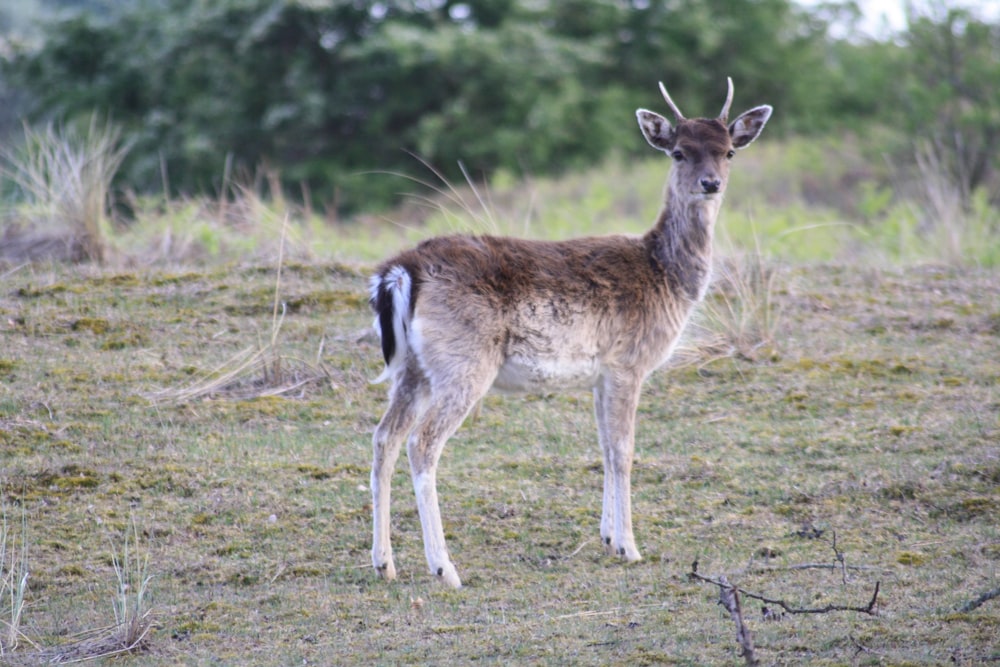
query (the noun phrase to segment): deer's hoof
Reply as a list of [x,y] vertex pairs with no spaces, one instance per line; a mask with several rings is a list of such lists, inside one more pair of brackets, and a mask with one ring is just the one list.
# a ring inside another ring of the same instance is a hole
[[448,586],[455,589],[461,588],[462,584],[456,569],[452,563],[448,562],[443,565],[439,566],[433,573],[439,581]]
[[611,537],[602,537],[602,544],[605,554],[609,556],[613,556],[618,554],[617,547],[613,546]]
[[380,578],[389,581],[396,579],[396,570],[392,559],[390,558],[384,561],[374,563],[374,569]]
[[619,550],[619,556],[627,562],[637,562],[642,560],[642,556],[634,546],[630,547],[621,547]]
[[610,556],[615,556],[627,562],[634,562],[641,561],[642,557],[634,543],[619,544],[615,544],[611,538],[604,538],[603,542],[605,553]]

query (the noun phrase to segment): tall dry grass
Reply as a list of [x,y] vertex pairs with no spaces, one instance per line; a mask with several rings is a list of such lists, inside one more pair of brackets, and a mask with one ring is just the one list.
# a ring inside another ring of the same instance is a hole
[[109,121],[101,123],[95,114],[84,129],[50,124],[39,131],[25,125],[23,143],[19,148],[3,151],[3,173],[15,183],[27,205],[20,210],[24,216],[18,242],[23,243],[27,254],[33,243],[62,241],[67,259],[104,263],[107,257],[110,228],[108,212],[112,181],[128,151],[128,143],[122,141],[120,129]]
[[703,331],[699,347],[701,355],[707,359],[733,356],[749,360],[757,360],[775,355],[775,343],[781,320],[781,308],[776,297],[778,270],[768,263],[760,251],[741,253],[716,262],[713,285],[695,320],[695,328]]
[[2,603],[6,608],[4,617],[0,619],[0,658],[5,656],[16,650],[22,641],[26,639],[21,629],[29,576],[27,548],[27,525],[26,516],[22,510],[21,528],[19,537],[12,531],[8,521],[6,504],[4,505],[0,527],[0,596]]
[[989,247],[996,247],[996,238],[1000,230],[1000,212],[984,203],[978,193],[970,192],[961,176],[953,174],[945,158],[933,144],[926,142],[917,146],[914,153],[916,169],[916,188],[915,199],[912,203],[919,230],[930,246],[936,250],[937,259],[956,266],[990,261]]

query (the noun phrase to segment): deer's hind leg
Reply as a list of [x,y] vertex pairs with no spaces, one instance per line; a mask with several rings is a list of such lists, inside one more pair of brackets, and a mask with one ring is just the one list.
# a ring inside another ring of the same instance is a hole
[[489,388],[489,381],[480,381],[471,386],[454,387],[434,393],[432,404],[423,415],[408,441],[407,453],[411,469],[412,480],[422,527],[425,552],[429,571],[445,584],[457,588],[461,586],[461,581],[447,550],[436,487],[436,476],[437,466],[447,440],[461,425],[471,409]]
[[456,588],[462,585],[446,546],[436,487],[437,466],[447,439],[459,428],[474,405],[486,394],[496,377],[499,366],[499,351],[488,336],[469,335],[463,342],[453,340],[452,331],[432,327],[416,320],[414,326],[417,354],[425,371],[430,389],[426,411],[421,414],[409,439],[407,451],[423,534],[425,553],[430,572],[445,584]]
[[371,474],[371,487],[373,503],[373,533],[372,562],[377,573],[382,577],[389,580],[395,579],[396,575],[390,536],[390,512],[391,480],[402,443],[412,431],[418,419],[426,409],[429,390],[426,380],[413,362],[394,380],[389,396],[389,406],[375,430],[373,437],[373,460]]

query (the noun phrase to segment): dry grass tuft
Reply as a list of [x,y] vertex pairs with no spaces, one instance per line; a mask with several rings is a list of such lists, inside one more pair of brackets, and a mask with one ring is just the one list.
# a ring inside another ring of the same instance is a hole
[[322,345],[318,351],[316,360],[312,362],[282,354],[278,338],[284,315],[283,311],[268,340],[259,342],[255,347],[247,347],[231,357],[215,368],[184,387],[168,389],[145,395],[155,403],[182,404],[205,398],[220,397],[242,400],[272,396],[288,395],[309,385],[333,381],[331,376],[320,361],[323,352]]
[[142,652],[147,649],[151,633],[154,627],[153,616],[148,597],[152,576],[149,572],[149,554],[140,554],[140,533],[133,515],[125,532],[120,553],[112,547],[111,558],[116,577],[116,589],[112,598],[115,621],[113,625],[85,631],[72,636],[68,642],[49,648],[39,649],[29,654],[17,656],[23,664],[74,664]]
[[995,206],[990,204],[990,196],[982,189],[970,192],[966,184],[968,178],[951,173],[946,160],[930,142],[919,145],[915,151],[915,162],[917,169],[917,189],[911,207],[918,226],[918,233],[924,238],[933,259],[955,266],[960,266],[980,263],[995,264],[996,256],[994,239],[1000,229],[1000,217]]
[[149,605],[147,596],[152,576],[149,572],[149,553],[140,554],[140,536],[134,515],[125,531],[121,554],[112,551],[112,559],[117,581],[117,589],[112,601],[116,623],[111,638],[115,647],[107,655],[131,652],[143,649],[152,627],[152,610]]
[[[116,577],[116,588],[112,600],[115,621],[113,625],[86,631],[72,636],[69,641],[56,647],[42,647],[25,636],[20,628],[28,582],[26,528],[26,518],[22,519],[21,543],[19,549],[12,550],[9,559],[7,553],[13,540],[4,511],[2,532],[0,532],[0,563],[3,569],[3,577],[0,581],[0,594],[10,602],[11,617],[2,621],[5,627],[0,640],[0,657],[5,664],[71,664],[142,651],[146,648],[153,626],[153,618],[148,596],[152,577],[149,573],[149,556],[140,552],[139,530],[133,517],[125,533],[120,553],[112,549],[111,558]],[[31,646],[29,651],[19,650],[23,642]]]
[[781,320],[781,310],[776,299],[776,283],[778,272],[766,262],[759,252],[736,255],[716,263],[714,283],[704,302],[697,310],[691,325],[692,343],[682,346],[677,355],[681,364],[693,363],[702,364],[722,358],[734,357],[751,361],[774,357],[777,353],[775,349],[776,334]]
[[0,636],[0,657],[7,655],[17,649],[23,639],[30,643],[21,630],[21,622],[25,604],[29,574],[27,555],[27,528],[26,515],[22,514],[20,544],[15,544],[16,538],[12,533],[8,524],[6,505],[4,505],[0,530],[0,597],[6,605],[9,613],[0,622],[3,626]]
[[105,262],[107,253],[108,223],[108,201],[112,180],[128,151],[128,145],[121,142],[120,130],[109,122],[101,126],[95,114],[83,134],[72,128],[60,128],[50,125],[39,131],[26,127],[24,144],[20,151],[5,151],[3,172],[18,186],[27,201],[21,223],[4,231],[2,258],[17,261],[47,257],[59,260]]

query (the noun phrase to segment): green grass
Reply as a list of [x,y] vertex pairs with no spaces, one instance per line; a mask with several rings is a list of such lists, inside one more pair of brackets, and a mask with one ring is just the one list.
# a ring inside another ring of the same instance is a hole
[[[701,572],[798,606],[865,605],[880,580],[879,616],[842,612],[764,622],[757,603],[743,601],[759,655],[767,664],[974,664],[997,659],[1000,636],[996,599],[968,613],[958,607],[1000,584],[1000,411],[1000,275],[989,269],[916,266],[900,270],[835,264],[785,265],[768,283],[768,301],[780,313],[767,354],[704,360],[653,374],[640,402],[634,477],[635,529],[644,562],[628,566],[602,555],[599,539],[601,469],[588,394],[487,398],[479,418],[466,424],[447,445],[438,476],[445,530],[465,588],[445,591],[426,572],[411,486],[402,460],[394,480],[393,529],[399,582],[382,583],[370,569],[369,437],[385,405],[385,388],[367,383],[380,372],[381,357],[365,301],[365,272],[344,264],[299,257],[291,243],[279,285],[287,310],[273,348],[324,369],[323,378],[282,396],[253,396],[269,379],[255,369],[232,386],[182,403],[149,401],[157,391],[187,387],[241,351],[272,340],[275,264],[267,261],[135,270],[28,266],[6,272],[0,296],[0,486],[9,517],[25,517],[30,576],[20,619],[21,634],[49,652],[115,622],[111,601],[121,576],[109,548],[131,533],[142,548],[143,604],[153,624],[139,655],[115,658],[115,664],[469,664],[736,664],[735,628],[718,606],[715,587],[687,578],[694,559]],[[796,564],[834,563],[833,533],[850,570],[795,569]],[[24,640],[16,651],[30,665],[34,648]]]

